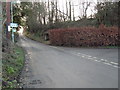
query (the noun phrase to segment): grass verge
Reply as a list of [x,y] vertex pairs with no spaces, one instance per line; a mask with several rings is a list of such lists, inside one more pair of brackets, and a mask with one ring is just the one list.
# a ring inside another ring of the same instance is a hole
[[3,77],[2,75],[3,83],[2,81],[2,86],[3,90],[5,88],[18,88],[19,87],[19,83],[18,82],[20,74],[24,65],[25,55],[24,57],[25,53],[24,50],[22,48],[15,45],[14,48],[13,47],[11,52],[13,53],[9,53],[5,52],[7,53],[3,52],[2,55],[3,53],[2,65],[3,63],[2,67],[2,71],[3,69],[2,73]]
[[25,36],[35,41],[37,41],[41,43],[48,44],[49,46],[50,42],[51,41],[45,41],[42,36],[41,38],[39,35],[31,34],[27,32],[26,31]]

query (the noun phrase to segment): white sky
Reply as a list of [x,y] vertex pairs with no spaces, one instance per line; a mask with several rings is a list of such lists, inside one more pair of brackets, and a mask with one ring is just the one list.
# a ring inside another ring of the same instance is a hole
[[[92,16],[95,12],[94,8],[95,4],[96,6],[97,0],[49,0],[50,1],[57,1],[59,5],[57,6],[59,6],[61,11],[63,12],[63,8],[64,6],[64,11],[66,14],[66,1],[68,2],[71,1],[72,5],[77,5],[79,6],[74,6],[74,11],[76,19],[78,19],[78,16],[80,16],[81,18],[82,14],[82,5],[79,4],[83,2],[87,2],[87,1],[92,3],[88,9],[87,12],[87,16],[90,16],[92,13]],[[26,1],[29,2],[27,1],[41,2],[48,2],[48,0],[46,0],[19,0],[24,2]],[[92,11],[91,12],[91,10],[92,10]]]
[[[63,7],[64,7],[64,11],[66,14],[66,1],[68,2],[71,1],[72,3],[72,5],[80,5],[78,6],[74,6],[74,11],[76,19],[78,19],[78,16],[82,17],[80,16],[82,16],[82,12],[83,8],[82,10],[82,5],[80,3],[84,2],[88,2],[87,1],[92,3],[88,9],[87,12],[87,16],[90,16],[92,13],[92,15],[97,12],[95,11],[94,7],[96,6],[97,2],[102,2],[102,1],[106,2],[104,1],[108,2],[106,1],[112,2],[110,1],[117,2],[120,0],[49,0],[50,1],[57,1],[59,5],[61,11],[63,11]],[[36,2],[40,2],[44,1],[45,2],[46,1],[47,3],[48,0],[19,0],[23,2],[28,2],[32,1]],[[7,0],[8,1],[18,1],[16,0]],[[6,0],[2,0],[2,1],[6,1]]]
[[[97,0],[67,0],[68,2],[71,1],[72,3],[72,5],[77,5],[79,6],[74,6],[74,9],[75,17],[81,16],[82,14],[82,7],[81,3],[89,1],[90,3],[91,1],[91,4],[87,11],[87,16],[91,16],[90,15],[95,13],[95,12],[94,8],[97,2]],[[57,0],[59,3],[61,11],[62,9],[63,11],[63,7],[64,7],[64,11],[66,11],[66,0]],[[92,10],[92,11],[91,12],[91,10]]]
[[[63,10],[64,10],[65,13],[66,13],[66,1],[68,2],[71,1],[72,5],[78,5],[78,6],[74,6],[74,13],[75,13],[75,16],[77,20],[79,15],[81,17],[82,16],[82,11],[83,9],[82,9],[82,6],[81,3],[89,1],[88,2],[91,2],[91,4],[90,7],[88,8],[88,10],[87,10],[87,16],[90,16],[91,14],[93,15],[95,13],[94,7],[95,7],[96,3],[97,3],[97,0],[57,0],[57,2],[58,2],[60,9],[63,12]],[[48,1],[48,0],[35,0],[35,1]],[[49,1],[53,1],[53,0],[49,0]],[[54,0],[55,2],[56,0]],[[63,9],[63,8],[65,8]],[[73,6],[72,6],[73,7]],[[92,11],[91,11],[92,10]]]
[[[63,11],[63,7],[64,7],[64,11],[66,14],[66,1],[68,2],[71,1],[72,5],[78,5],[79,6],[74,6],[74,10],[75,16],[77,20],[78,16],[80,16],[81,18],[82,14],[82,9],[83,11],[81,3],[84,2],[88,2],[86,1],[91,2],[91,4],[87,11],[87,16],[90,16],[92,13],[92,16],[95,12],[94,8],[97,2],[97,0],[58,0],[57,1],[58,3],[61,11]],[[45,1],[44,2],[46,1],[47,3],[48,0],[21,0],[20,1],[24,2],[28,1],[26,2],[30,1],[28,2],[32,1],[39,2]],[[56,0],[50,0],[48,1],[56,1]],[[17,1],[15,0],[8,0],[11,1]],[[99,0],[99,1],[100,1],[101,0]],[[73,6],[72,6],[72,7],[73,7]]]

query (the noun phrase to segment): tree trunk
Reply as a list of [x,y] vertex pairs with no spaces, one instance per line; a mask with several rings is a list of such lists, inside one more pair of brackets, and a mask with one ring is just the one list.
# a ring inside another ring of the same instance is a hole
[[69,19],[71,22],[71,2],[69,2]]

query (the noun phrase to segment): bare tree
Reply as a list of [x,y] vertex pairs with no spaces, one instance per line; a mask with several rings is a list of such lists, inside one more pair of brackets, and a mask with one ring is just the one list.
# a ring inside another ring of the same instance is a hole
[[46,3],[47,2],[43,3],[44,10],[43,14],[43,18],[44,26],[46,23],[46,17],[47,13],[46,10],[47,12],[46,7]]
[[50,16],[51,18],[50,13],[50,4],[49,0],[48,1],[48,19],[50,23]]
[[88,2],[84,2],[82,3],[83,9],[83,18],[86,18],[87,16],[87,11],[91,3],[92,2],[86,1]]
[[[53,2],[51,2],[52,6],[52,8],[55,8],[50,11],[54,10],[54,14],[55,18],[57,17],[57,19],[60,19],[65,21],[67,16],[68,17],[70,16],[64,12],[64,8],[63,6],[63,11],[61,11],[59,7],[57,6],[59,5],[55,6],[57,5]],[[58,8],[59,8],[59,9],[58,10]],[[57,12],[57,15],[56,14]]]
[[66,19],[68,19],[68,15],[67,17],[68,13],[68,5],[67,0],[66,1],[66,12],[67,16],[66,14]]
[[75,21],[75,17],[74,13],[75,15],[74,10],[74,5],[72,5],[73,7],[72,6],[73,14],[73,21]]
[[69,0],[69,20],[71,21],[72,20],[71,17],[71,2]]
[[58,12],[57,8],[58,10],[58,5],[57,0],[56,0],[56,4],[55,5],[56,7],[55,12],[56,10],[55,20],[57,23],[58,19]]

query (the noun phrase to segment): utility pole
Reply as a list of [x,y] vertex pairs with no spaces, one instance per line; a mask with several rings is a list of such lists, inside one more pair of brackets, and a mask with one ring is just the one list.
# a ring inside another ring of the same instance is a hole
[[1,36],[2,38],[2,23],[3,19],[2,14],[2,2],[0,0],[0,43],[2,40]]
[[6,14],[7,18],[6,27],[7,28],[6,31],[6,38],[9,39],[10,37],[10,35],[8,31],[8,27],[10,24],[11,20],[10,15],[11,17],[10,10],[10,2],[11,1],[7,0],[6,5]]
[[[0,79],[2,79],[2,24],[3,26],[2,21],[3,20],[2,13],[2,2],[0,0]],[[0,90],[3,88],[1,88],[2,86],[2,81],[0,81]]]

